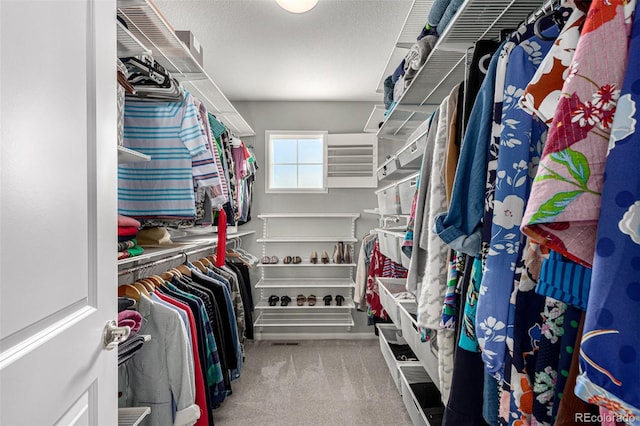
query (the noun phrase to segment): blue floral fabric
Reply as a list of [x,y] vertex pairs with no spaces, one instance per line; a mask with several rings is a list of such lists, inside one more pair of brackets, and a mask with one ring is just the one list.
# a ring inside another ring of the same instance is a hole
[[[640,100],[640,17],[636,6],[629,48],[627,68],[613,123],[605,169],[601,211],[598,226],[595,258],[593,264],[592,279],[580,352],[580,363],[581,373],[578,377],[575,391],[581,399],[604,407],[626,420],[633,416],[640,419],[640,334],[637,327],[640,322],[640,175],[637,168],[640,163],[640,134],[636,128],[640,115],[637,104]],[[640,420],[635,420],[628,423],[639,424]]]
[[[519,106],[518,101],[542,60],[553,44],[553,40],[545,41],[532,34],[514,48],[509,56],[503,96],[499,153],[497,162],[490,244],[478,300],[477,321],[478,340],[483,351],[483,358],[487,370],[499,378],[503,376],[509,309],[509,299],[516,275],[516,264],[522,256],[523,237],[519,229],[530,188],[542,150],[547,127],[538,119],[529,115]],[[533,30],[531,25],[526,28],[526,34]],[[547,30],[556,32],[550,36],[557,35],[557,28]]]

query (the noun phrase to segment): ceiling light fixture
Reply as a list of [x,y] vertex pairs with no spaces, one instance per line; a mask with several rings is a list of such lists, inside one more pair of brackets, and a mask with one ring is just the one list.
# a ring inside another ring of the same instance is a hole
[[289,12],[298,14],[307,12],[315,7],[319,0],[276,0],[279,6]]

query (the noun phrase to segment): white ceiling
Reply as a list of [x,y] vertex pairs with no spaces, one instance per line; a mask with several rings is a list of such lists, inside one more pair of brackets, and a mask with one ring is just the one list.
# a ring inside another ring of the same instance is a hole
[[412,0],[320,0],[315,8],[305,14],[292,14],[281,9],[274,0],[154,0],[155,4],[175,29],[192,31],[203,47],[204,68],[231,101],[264,100],[331,101],[371,101],[382,103],[382,94],[375,92],[391,52],[411,5]]

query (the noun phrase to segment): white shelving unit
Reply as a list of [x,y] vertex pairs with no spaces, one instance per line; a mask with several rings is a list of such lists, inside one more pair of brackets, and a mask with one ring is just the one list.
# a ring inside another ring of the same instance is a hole
[[313,236],[309,237],[272,237],[260,238],[255,241],[261,243],[281,243],[324,242],[337,242],[341,241],[348,242],[355,242],[358,240],[354,237],[334,236]]
[[181,41],[175,34],[171,26],[152,3],[148,0],[118,0],[118,14],[126,23],[127,28],[119,26],[118,37],[120,46],[121,27],[124,35],[121,43],[125,45],[125,35],[128,43],[129,37],[138,40],[141,46],[149,52],[169,72],[206,105],[207,109],[237,136],[254,136],[255,132],[243,118]]
[[118,163],[120,164],[134,162],[144,161],[148,161],[152,160],[150,156],[122,146],[118,146]]
[[385,117],[384,116],[386,110],[383,105],[375,105],[364,127],[364,132],[378,133],[377,132],[379,128],[379,123],[383,122]]
[[[310,306],[306,304],[302,306],[297,306],[296,300],[292,300],[287,308],[295,306],[297,309],[310,310],[350,310],[355,308],[355,304],[351,298],[345,298],[344,302],[339,306],[335,305],[334,301],[332,301],[332,305],[326,306],[322,299],[318,299],[315,306]],[[280,310],[284,308],[281,307],[279,301],[275,306],[270,306],[267,299],[261,299],[256,305],[256,309],[261,310]]]
[[[431,54],[402,96],[377,133],[378,139],[399,140],[407,140],[452,89],[458,83],[465,78],[465,63],[471,49],[476,41],[483,38],[497,38],[501,29],[513,28],[526,17],[528,13],[540,6],[540,0],[465,0],[444,33],[439,38]],[[405,38],[411,32],[413,43],[425,23],[432,1],[416,1],[409,14],[381,81],[392,73],[402,59],[403,55],[398,59],[397,49],[406,47]],[[416,27],[417,22],[422,23]]]
[[265,278],[258,281],[255,286],[257,289],[268,288],[282,288],[284,284],[301,288],[349,288],[353,289],[355,286],[355,282],[350,278],[340,278],[328,279],[326,278],[306,279],[302,282],[296,278]]
[[[173,244],[160,247],[145,247],[144,253],[139,256],[129,258],[118,261],[118,266],[120,270],[130,267],[141,265],[180,254],[210,247],[211,248],[215,247],[217,243],[217,234],[212,234],[207,236],[196,236],[186,237],[174,240]],[[232,234],[227,234],[226,239],[230,240],[253,234],[256,231],[245,231]]]
[[378,216],[383,217],[392,217],[407,218],[411,215],[407,214],[386,214],[382,213],[376,208],[372,209],[364,209],[363,211],[364,213]]
[[117,23],[117,54],[119,58],[143,55],[149,55],[152,53],[119,21]]
[[[349,331],[354,324],[352,312],[356,307],[353,299],[355,263],[334,263],[330,258],[330,263],[322,264],[321,259],[322,252],[326,251],[331,258],[335,243],[341,242],[350,247],[353,254],[353,244],[358,241],[355,237],[355,222],[359,217],[359,213],[293,213],[291,214],[264,214],[257,217],[263,221],[263,236],[257,240],[263,247],[263,257],[277,256],[280,260],[275,264],[260,262],[261,278],[255,286],[260,292],[260,300],[256,305],[257,317],[254,324],[257,339],[268,339],[273,336],[286,339],[287,335],[298,336],[289,329],[302,330],[309,326],[308,334],[321,333],[327,326],[331,329],[340,328]],[[314,294],[317,303],[312,307],[307,303],[301,306],[297,305],[297,295],[309,296]],[[273,306],[269,306],[268,299],[273,295],[280,297],[287,295],[291,300],[287,306],[282,306],[279,301]],[[303,262],[296,264],[284,264],[283,259],[287,256],[300,256]],[[309,254],[314,251],[318,253],[318,263],[310,263]],[[323,299],[327,294],[332,296],[332,303],[326,307]],[[339,307],[335,301],[335,295],[340,295],[345,299]],[[327,228],[331,230],[332,236],[325,236]]]
[[[355,324],[351,313],[340,313],[308,312],[304,312],[287,312],[283,313],[277,312],[261,312],[254,324],[255,328],[271,327],[284,328],[292,327],[296,328],[305,327],[344,327],[351,328]],[[290,306],[282,309],[292,308]]]
[[303,259],[303,263],[293,264],[295,263],[285,264],[281,260],[276,264],[266,263],[262,263],[258,266],[268,268],[272,267],[281,268],[297,268],[301,267],[306,268],[325,268],[348,267],[354,267],[358,265],[351,263],[343,263],[339,264],[331,263],[324,264],[320,262],[315,264],[314,263],[310,263],[309,259]]
[[392,74],[416,40],[426,22],[428,14],[434,0],[414,0],[401,30],[398,35],[397,40],[390,54],[383,72],[379,79],[377,90],[378,93],[384,93],[383,84],[386,77]]
[[135,426],[139,425],[142,421],[151,411],[150,407],[124,407],[118,409],[118,426]]

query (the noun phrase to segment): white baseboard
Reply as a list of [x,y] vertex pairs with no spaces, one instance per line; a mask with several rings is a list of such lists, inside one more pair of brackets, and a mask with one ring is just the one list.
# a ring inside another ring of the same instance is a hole
[[266,333],[259,333],[254,331],[254,339],[259,341],[262,340],[276,340],[280,341],[285,340],[361,340],[378,339],[374,332],[358,333],[351,333],[347,332],[339,333]]

